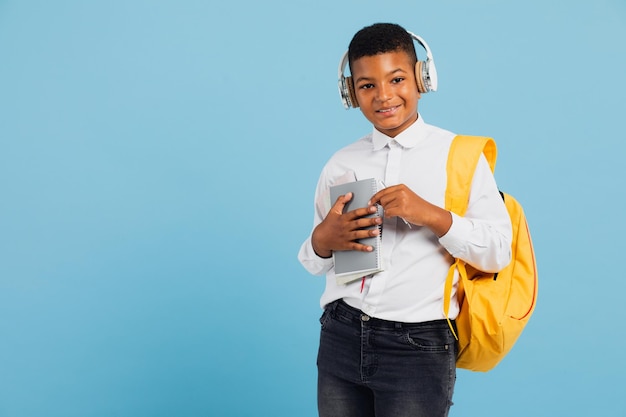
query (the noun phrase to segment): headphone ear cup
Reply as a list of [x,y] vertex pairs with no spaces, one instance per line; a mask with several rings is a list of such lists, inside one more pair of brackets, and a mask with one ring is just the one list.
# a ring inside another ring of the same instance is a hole
[[423,77],[423,62],[421,61],[417,61],[415,67],[415,73],[418,91],[420,93],[426,93],[427,91]]
[[354,86],[353,81],[351,76],[347,76],[345,82],[348,92],[347,90],[347,94],[350,100],[350,104],[353,108],[357,108],[359,107],[358,100],[357,100]]

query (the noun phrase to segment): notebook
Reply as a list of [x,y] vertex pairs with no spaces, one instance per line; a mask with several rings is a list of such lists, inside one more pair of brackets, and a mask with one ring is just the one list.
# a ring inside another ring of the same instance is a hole
[[[336,279],[338,284],[345,284],[368,275],[383,271],[381,251],[381,247],[382,225],[373,227],[378,227],[381,231],[378,236],[360,239],[359,242],[373,247],[375,249],[370,252],[354,251],[333,251],[334,265]],[[348,212],[361,207],[366,207],[369,200],[378,190],[378,183],[375,179],[371,178],[337,185],[330,187],[330,194],[331,202],[334,203],[338,197],[352,191],[353,196],[351,200],[345,205],[343,213]],[[383,208],[379,204],[377,212],[367,217],[383,217]]]

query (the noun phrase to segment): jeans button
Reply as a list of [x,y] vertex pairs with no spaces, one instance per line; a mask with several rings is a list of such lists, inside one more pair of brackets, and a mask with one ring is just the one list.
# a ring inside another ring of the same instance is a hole
[[370,319],[370,317],[368,315],[364,314],[361,315],[361,320],[365,322],[369,321]]

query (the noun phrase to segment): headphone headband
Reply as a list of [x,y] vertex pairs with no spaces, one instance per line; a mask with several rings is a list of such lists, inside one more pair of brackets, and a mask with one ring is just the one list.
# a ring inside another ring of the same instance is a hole
[[409,31],[406,32],[425,49],[427,56],[427,60],[433,60],[432,54],[430,49],[428,45],[424,40],[424,39],[417,35]]
[[[425,61],[417,61],[415,69],[416,78],[419,92],[424,93],[432,91],[437,91],[438,81],[436,69],[432,53],[427,43],[419,36],[409,31],[406,32],[425,49],[427,57]],[[348,50],[343,55],[338,67],[338,84],[340,97],[346,109],[359,107],[357,101],[351,76],[344,76],[346,66],[348,65]]]

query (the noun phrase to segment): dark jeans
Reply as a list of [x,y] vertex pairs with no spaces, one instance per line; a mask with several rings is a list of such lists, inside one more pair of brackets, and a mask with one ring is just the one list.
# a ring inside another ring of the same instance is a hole
[[419,323],[399,323],[372,318],[339,300],[327,306],[321,318],[321,336],[317,362],[318,368],[318,407],[320,417],[447,417],[452,401],[453,390],[456,378],[456,342],[445,320],[441,320]]

